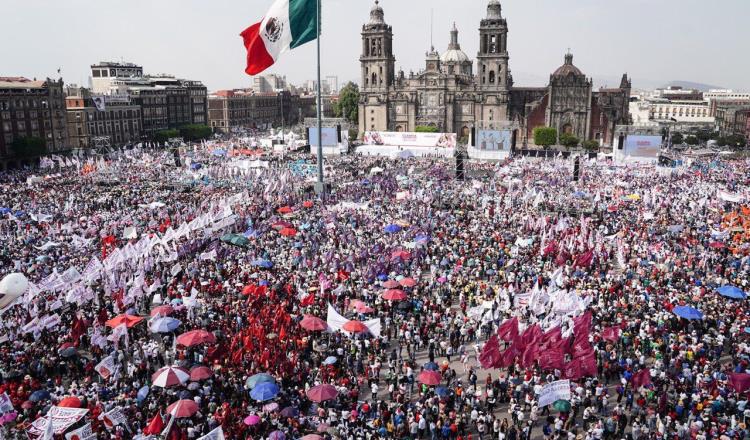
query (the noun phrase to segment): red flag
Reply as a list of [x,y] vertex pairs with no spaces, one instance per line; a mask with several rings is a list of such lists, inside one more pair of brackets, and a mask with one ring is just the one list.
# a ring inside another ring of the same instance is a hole
[[337,277],[339,281],[347,281],[350,277],[350,273],[341,269],[340,268],[337,274]]
[[160,435],[162,431],[165,427],[165,425],[160,413],[157,413],[149,423],[147,427],[143,429],[143,433],[147,435]]
[[579,379],[583,376],[580,361],[579,359],[575,359],[565,364],[562,372],[562,376],[564,379],[575,380]]
[[304,307],[313,305],[314,303],[314,299],[315,299],[313,294],[308,294],[300,300],[300,305]]
[[590,331],[592,320],[592,315],[590,311],[586,311],[584,314],[578,317],[573,319],[574,325],[574,334],[577,338],[583,336],[584,332],[587,338]]
[[547,349],[540,352],[538,360],[540,368],[549,370],[554,369],[563,370],[565,366],[564,355],[561,350],[555,349]]
[[598,372],[596,358],[595,354],[593,352],[585,355],[580,358],[581,371],[584,376],[589,376],[593,377],[597,375]]
[[507,320],[500,325],[497,332],[498,336],[504,341],[509,342],[514,341],[518,336],[519,332],[518,325],[518,321],[517,317],[514,317],[508,320]]
[[500,356],[501,358],[499,343],[497,335],[492,335],[484,345],[481,353],[478,359],[480,363],[484,369],[490,369],[496,364],[500,362]]
[[587,339],[582,339],[576,338],[573,348],[573,352],[572,354],[574,358],[585,356],[594,353],[593,348]]
[[574,264],[574,267],[582,267],[587,268],[592,264],[594,256],[594,250],[590,250],[578,256]]
[[620,336],[620,330],[621,330],[619,326],[606,327],[608,328],[603,329],[602,334],[602,338],[607,341],[617,342]]
[[516,357],[521,353],[521,351],[518,346],[514,342],[509,348],[504,351],[502,355],[499,363],[498,368],[510,366],[513,362]]
[[522,342],[526,346],[533,344],[537,342],[542,338],[543,334],[541,328],[538,324],[534,324],[534,325],[527,328],[524,332],[521,337]]
[[539,358],[540,348],[538,344],[534,342],[526,346],[521,358],[521,367],[528,368],[533,366],[535,361]]
[[732,387],[739,393],[743,393],[750,388],[750,374],[742,373],[730,373],[729,375],[728,384]]
[[[650,373],[650,369],[645,368],[640,371],[632,376],[631,381],[633,388],[637,389],[641,387],[652,383]],[[750,382],[747,383],[750,385]]]
[[541,337],[540,343],[543,348],[554,346],[562,339],[562,329],[558,326],[543,334],[542,339]]

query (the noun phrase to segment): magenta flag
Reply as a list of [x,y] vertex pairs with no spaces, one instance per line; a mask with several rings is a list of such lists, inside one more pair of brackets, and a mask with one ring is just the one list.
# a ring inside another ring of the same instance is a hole
[[637,373],[632,376],[631,381],[634,389],[637,389],[641,387],[652,383],[650,373],[650,369],[644,368]]
[[540,352],[538,359],[540,368],[547,370],[557,369],[562,371],[565,367],[564,356],[563,351],[556,349],[547,349]]
[[592,321],[592,315],[590,311],[586,311],[584,314],[578,317],[574,318],[574,334],[577,338],[581,337],[585,334],[586,338],[588,338]]
[[742,373],[730,373],[728,381],[729,385],[733,387],[738,393],[742,393],[749,389],[750,389],[750,374]]
[[504,341],[509,342],[515,341],[518,336],[519,332],[518,325],[518,321],[517,317],[514,317],[508,320],[507,320],[500,325],[497,332],[498,336]]
[[607,341],[617,342],[620,336],[620,332],[621,330],[619,326],[606,327],[608,328],[603,329],[602,334],[602,338]]
[[492,368],[495,364],[499,363],[501,357],[499,343],[497,335],[492,335],[485,344],[479,357],[479,361],[483,369],[488,369]]

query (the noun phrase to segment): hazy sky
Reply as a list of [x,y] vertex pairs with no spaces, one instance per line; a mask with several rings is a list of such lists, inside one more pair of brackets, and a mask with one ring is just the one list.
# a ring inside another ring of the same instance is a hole
[[[517,86],[545,85],[551,72],[563,62],[563,56],[568,46],[575,55],[575,64],[600,85],[615,85],[624,71],[632,75],[635,87],[654,87],[675,79],[750,90],[750,59],[748,55],[750,0],[542,0],[504,0],[503,15],[508,21],[510,65]],[[250,86],[250,79],[244,73],[245,51],[238,33],[261,18],[273,0],[0,0],[3,12],[2,29],[6,39],[0,46],[0,76],[21,75],[31,77],[54,75],[60,66],[66,83],[88,84],[89,66],[97,61],[122,59],[143,65],[147,73],[167,73],[202,81],[212,90]],[[487,0],[381,0],[387,22],[393,26],[396,64],[406,72],[422,68],[430,40],[430,9],[434,10],[434,43],[439,52],[447,48],[451,23],[456,21],[462,48],[473,60],[477,57],[479,20],[485,15]],[[323,0],[323,75],[338,74],[340,82],[359,79],[360,27],[368,19],[373,0]],[[311,43],[284,55],[269,72],[285,74],[291,82],[300,83],[315,76],[315,43]]]

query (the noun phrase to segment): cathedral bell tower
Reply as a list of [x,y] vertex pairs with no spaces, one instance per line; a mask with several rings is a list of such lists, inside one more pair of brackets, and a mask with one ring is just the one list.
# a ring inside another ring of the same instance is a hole
[[379,4],[379,0],[375,0],[375,4],[371,9],[369,22],[362,27],[362,54],[360,58],[362,71],[362,91],[385,91],[394,84],[395,76],[395,59],[392,46],[393,38],[392,27],[384,22],[384,11]]
[[487,7],[487,17],[481,20],[479,29],[480,37],[480,46],[477,58],[479,88],[483,97],[482,101],[481,118],[484,122],[503,120],[507,120],[508,114],[509,88],[513,85],[508,66],[509,58],[507,47],[508,28],[506,20],[502,16],[502,8],[499,0],[490,0]]

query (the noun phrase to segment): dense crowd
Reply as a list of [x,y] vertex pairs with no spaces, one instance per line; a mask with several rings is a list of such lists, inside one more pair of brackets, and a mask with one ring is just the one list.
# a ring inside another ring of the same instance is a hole
[[[19,299],[3,309],[0,360],[0,437],[61,438],[84,427],[96,439],[168,438],[341,439],[399,438],[446,439],[680,439],[747,438],[750,347],[747,343],[748,316],[744,298],[748,283],[750,211],[745,205],[749,170],[747,162],[706,162],[673,169],[586,161],[579,181],[573,181],[572,160],[518,160],[470,165],[467,181],[454,180],[452,161],[440,158],[385,159],[380,157],[348,156],[325,159],[330,192],[318,197],[295,156],[250,169],[234,167],[237,158],[197,148],[174,167],[172,156],[138,150],[90,161],[85,173],[78,165],[57,170],[42,178],[32,178],[33,170],[0,175],[0,276],[21,273],[28,283]],[[546,386],[565,380],[567,397],[540,406]],[[47,414],[60,408],[86,409],[63,426]]]

